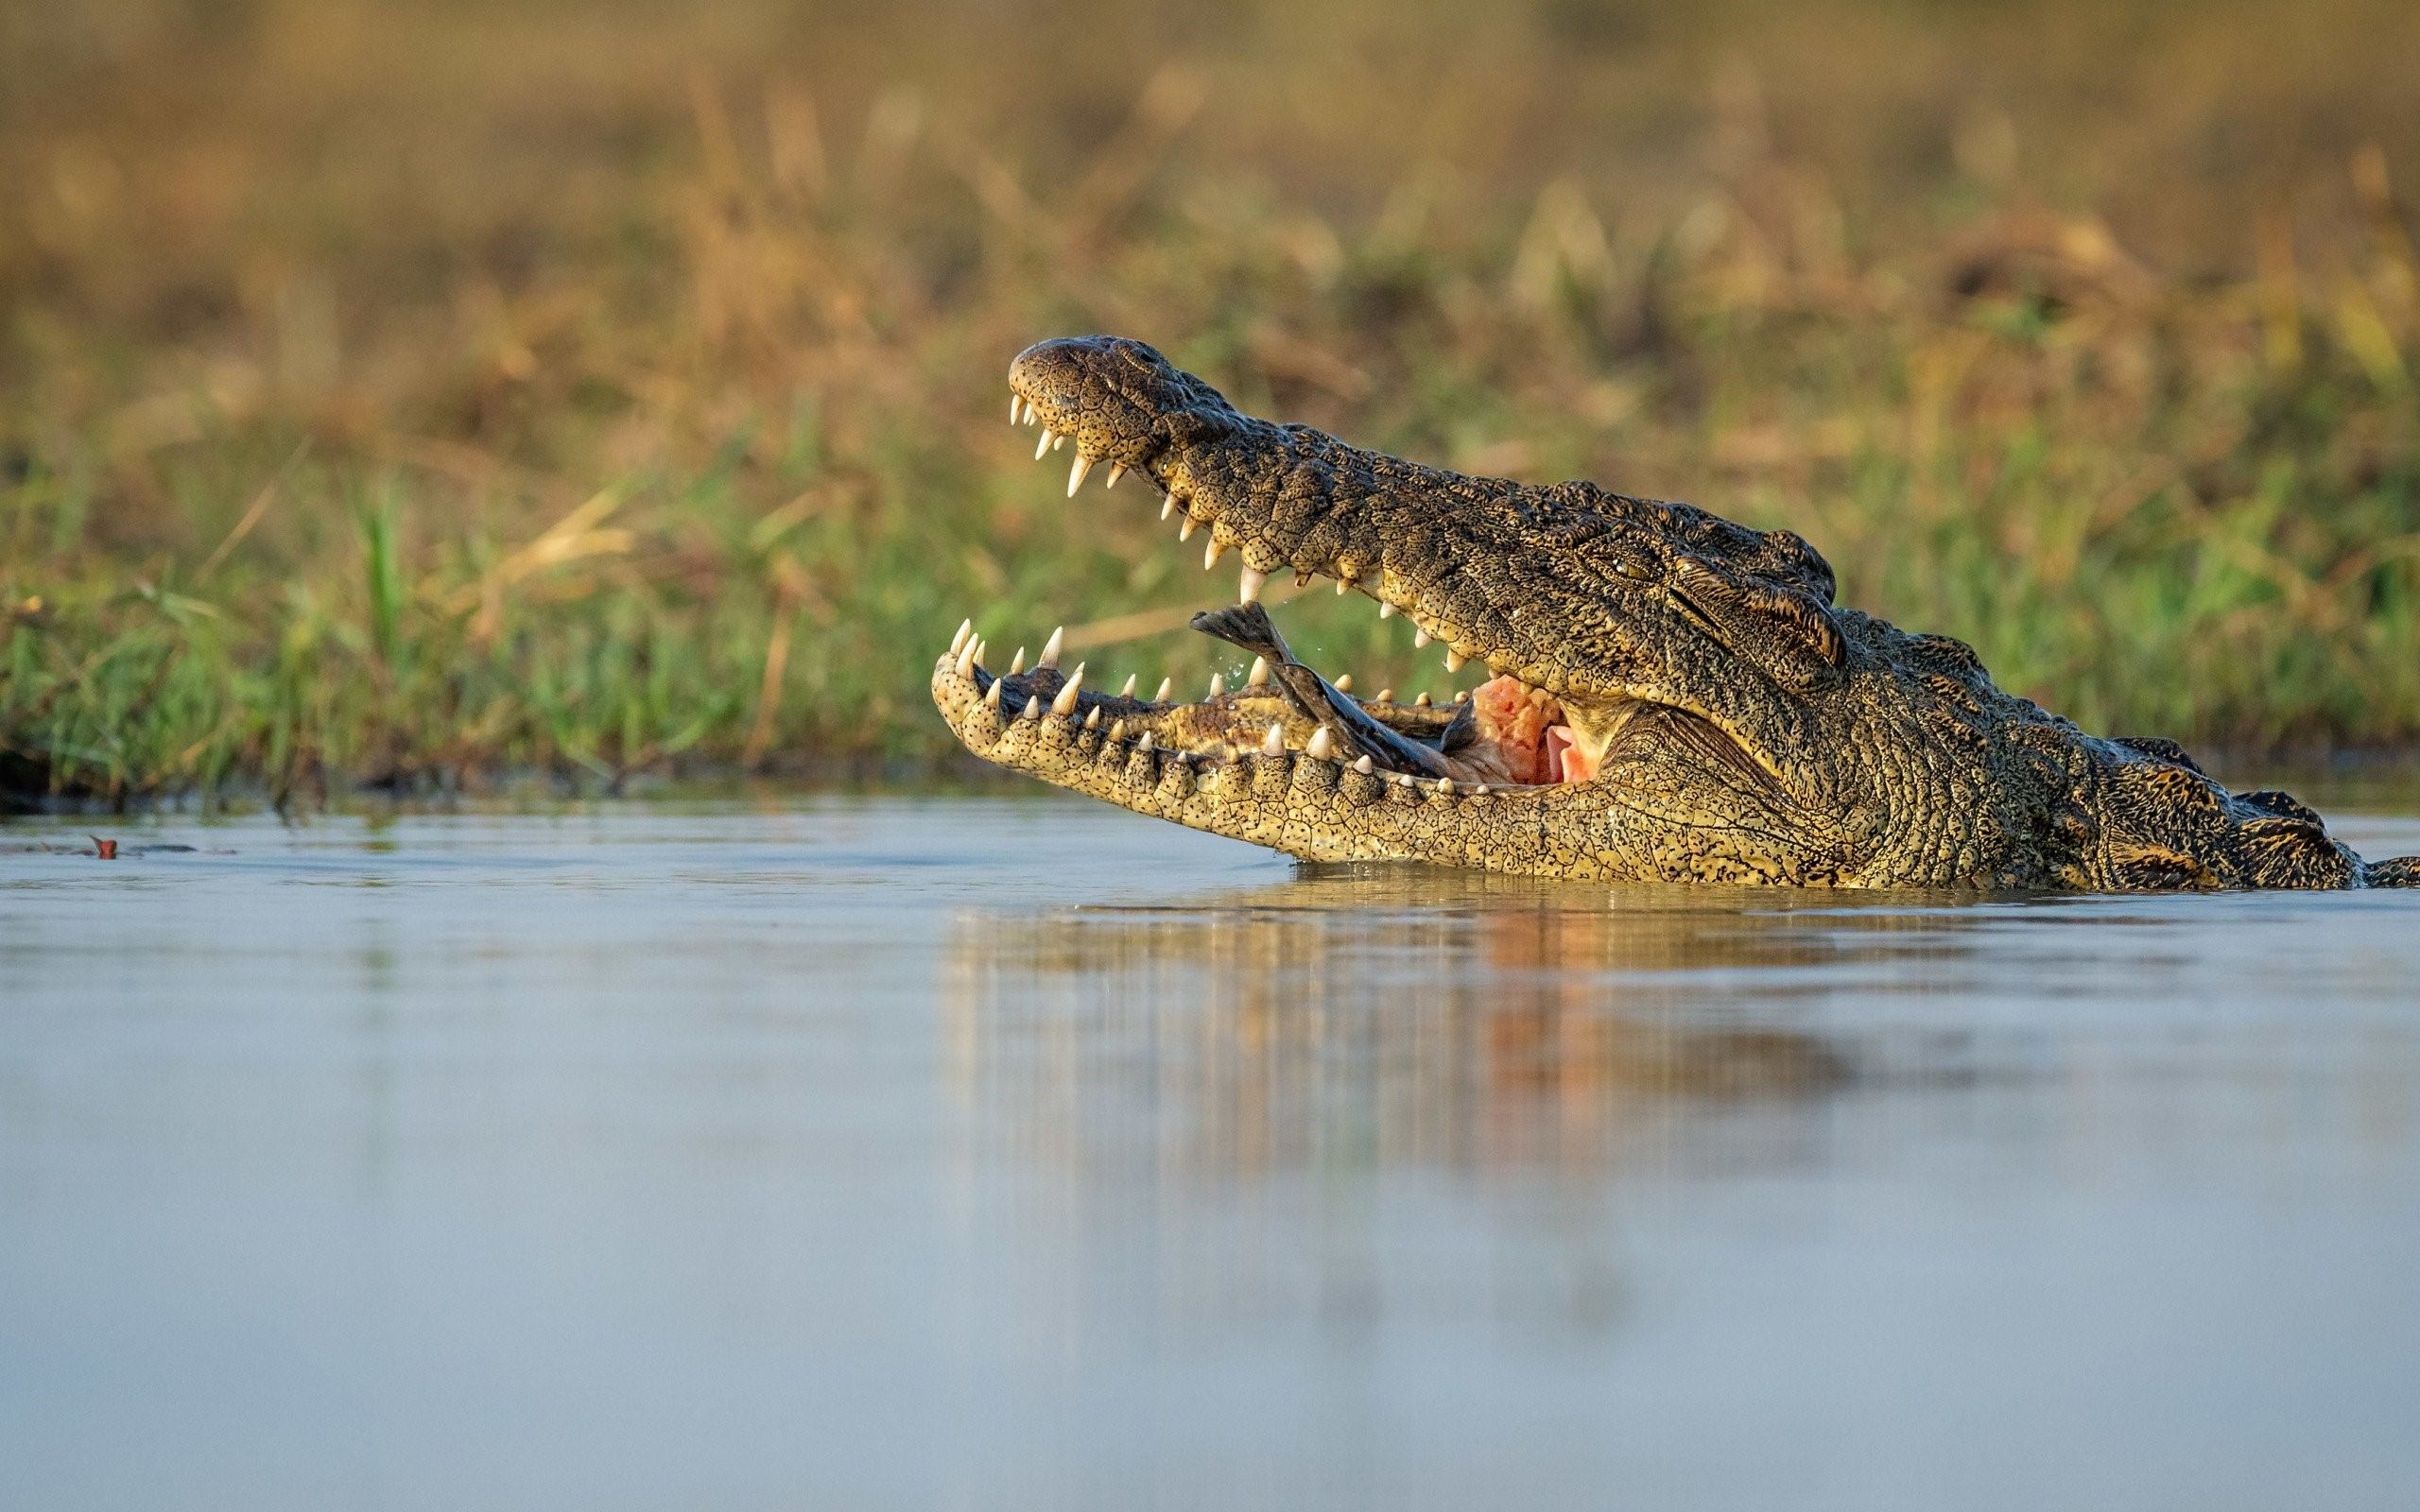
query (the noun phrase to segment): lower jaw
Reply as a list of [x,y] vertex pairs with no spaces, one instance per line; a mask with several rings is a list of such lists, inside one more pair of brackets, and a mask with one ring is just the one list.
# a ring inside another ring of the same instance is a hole
[[[970,658],[945,658],[936,670],[957,676],[1006,723],[1022,717],[1065,719],[1078,730],[1099,733],[1106,740],[1134,744],[1204,767],[1287,755],[1356,768],[1356,760],[1322,741],[1320,725],[1300,713],[1275,688],[1257,680],[1228,690],[1216,685],[1203,700],[1184,702],[1100,694],[1080,686],[1067,696],[1070,676],[1051,661],[1027,671],[995,675]],[[1489,730],[1490,719],[1480,715],[1481,733],[1441,758],[1449,793],[1478,794],[1551,790],[1593,779],[1596,765],[1570,727],[1558,719],[1514,730]],[[1461,713],[1467,691],[1448,705],[1433,705],[1425,695],[1410,704],[1342,694],[1372,718],[1429,746]],[[1396,784],[1434,789],[1437,773],[1407,770],[1372,759],[1357,769]],[[1478,691],[1483,708],[1491,691],[1522,687],[1512,679],[1500,677]]]
[[1241,749],[1223,754],[1162,747],[1150,730],[1118,731],[1106,704],[1089,709],[1072,700],[1062,713],[1049,670],[996,679],[959,673],[947,657],[936,664],[931,689],[937,707],[971,753],[1000,766],[1133,812],[1317,862],[1403,861],[1514,873],[1582,878],[1630,875],[1616,855],[1555,840],[1580,827],[1549,815],[1579,788],[1502,787],[1383,772],[1301,750]]
[[[1507,782],[1487,763],[1454,762],[1443,780],[1349,758],[1319,739],[1322,727],[1297,713],[1273,687],[1252,683],[1190,703],[1143,699],[1122,695],[1100,695],[1069,683],[1081,676],[1046,663],[1028,671],[995,675],[970,658],[944,657],[935,665],[934,696],[970,748],[994,760],[989,742],[1016,726],[1032,726],[1063,746],[1105,748],[1184,764],[1198,774],[1227,766],[1259,770],[1273,761],[1325,767],[1405,788],[1461,797],[1548,788],[1552,785]],[[1355,699],[1373,715],[1418,729],[1426,725],[1442,730],[1456,708]]]

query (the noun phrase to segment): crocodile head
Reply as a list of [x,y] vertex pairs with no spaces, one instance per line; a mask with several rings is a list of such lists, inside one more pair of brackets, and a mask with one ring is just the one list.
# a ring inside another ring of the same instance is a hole
[[[1250,682],[1191,703],[1101,693],[1060,667],[1055,638],[1039,666],[994,675],[969,626],[934,669],[934,698],[964,745],[985,759],[1138,811],[1315,859],[1409,859],[1555,876],[1795,883],[2095,885],[2132,841],[2099,798],[2149,750],[2099,740],[1994,687],[1967,647],[1834,607],[1830,566],[1794,533],[1753,530],[1687,505],[1618,495],[1583,481],[1537,486],[1457,474],[1352,447],[1315,430],[1249,418],[1141,341],[1099,335],[1039,343],[1011,365],[1011,421],[1041,427],[1037,459],[1073,445],[1069,496],[1096,468],[1152,482],[1182,540],[1202,533],[1205,566],[1231,551],[1240,561],[1239,604],[1196,622],[1259,655]],[[1478,662],[1493,675],[1468,700],[1441,710],[1358,697],[1294,661],[1256,601],[1270,576],[1283,571],[1366,595],[1441,648],[1450,671]]]

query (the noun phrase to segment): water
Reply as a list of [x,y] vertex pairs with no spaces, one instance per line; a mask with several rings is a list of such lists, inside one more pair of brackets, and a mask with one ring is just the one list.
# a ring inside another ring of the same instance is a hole
[[[1190,1506],[2385,1507],[2420,1502],[2420,893],[2147,899],[1872,898],[1565,887],[1418,871],[1327,872],[1092,805],[1040,798],[581,810],[550,815],[109,824],[129,855],[68,855],[93,823],[0,825],[0,1506],[34,1508]],[[2420,820],[2341,823],[2364,850],[2420,851]]]

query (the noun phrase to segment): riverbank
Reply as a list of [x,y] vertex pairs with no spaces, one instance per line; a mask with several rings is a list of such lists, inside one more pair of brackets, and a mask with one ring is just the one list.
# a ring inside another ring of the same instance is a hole
[[[1843,602],[1973,643],[2000,681],[2094,728],[2267,752],[2420,741],[2420,274],[2408,203],[2420,133],[2403,104],[2420,85],[2420,25],[2399,8],[2339,4],[2296,22],[2308,49],[2188,12],[2046,3],[1992,15],[1662,21],[1616,47],[1544,9],[1489,32],[1483,80],[1452,71],[1472,38],[1437,19],[1394,73],[1437,84],[1413,103],[1241,34],[1143,71],[1107,65],[1132,19],[1060,56],[1020,41],[945,57],[900,32],[818,52],[768,7],[717,6],[668,71],[658,22],[610,7],[576,36],[452,13],[266,6],[89,48],[65,33],[14,58],[0,157],[28,214],[0,227],[0,783],[26,797],[444,788],[529,771],[608,788],[651,773],[843,765],[929,770],[949,749],[923,692],[931,660],[965,614],[1004,648],[1062,625],[1095,667],[1195,682],[1232,663],[1182,623],[1228,591],[1172,548],[1140,490],[1068,500],[1003,416],[1006,358],[1039,335],[1112,328],[1153,339],[1248,406],[1460,470],[1538,479],[1581,475],[1806,534],[1839,569]],[[1400,626],[1322,593],[1276,611],[1305,655],[1367,685],[1456,686]],[[1843,95],[1829,84],[1850,55],[1904,59]],[[1322,19],[1344,44],[1378,20]]]

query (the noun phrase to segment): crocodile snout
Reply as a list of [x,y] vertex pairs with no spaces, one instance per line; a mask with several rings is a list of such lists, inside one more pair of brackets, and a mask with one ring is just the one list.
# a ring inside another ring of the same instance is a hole
[[1222,435],[1242,420],[1213,388],[1173,366],[1147,343],[1124,337],[1096,335],[1049,339],[1028,348],[1011,363],[1011,421],[1039,421],[1044,433],[1036,457],[1074,438],[1081,454],[1123,471],[1136,470],[1171,450]]

